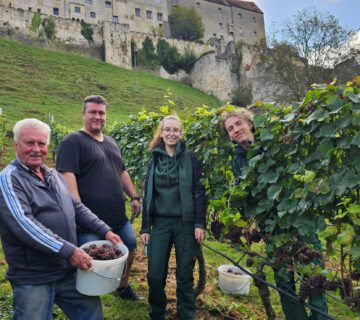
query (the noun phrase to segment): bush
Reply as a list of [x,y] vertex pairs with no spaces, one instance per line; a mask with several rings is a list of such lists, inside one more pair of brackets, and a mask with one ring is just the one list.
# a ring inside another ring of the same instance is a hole
[[243,85],[236,89],[232,92],[233,94],[232,102],[231,103],[238,106],[247,106],[251,104],[252,102],[253,97],[252,92],[252,87],[249,85]]
[[155,52],[155,48],[152,41],[149,37],[146,37],[143,43],[143,48],[138,51],[138,53],[137,58],[138,56],[137,62],[138,64],[146,66],[151,68],[155,68],[158,64],[158,58]]
[[32,18],[30,29],[33,31],[38,31],[41,24],[41,17],[39,12],[35,12]]
[[88,42],[91,43],[93,42],[93,30],[91,25],[82,21],[81,22],[81,33]]
[[179,67],[181,64],[181,56],[177,50],[177,48],[168,44],[165,40],[160,39],[157,44],[157,52],[158,58],[160,63],[168,73],[172,74],[176,73],[179,69]]
[[47,38],[51,40],[52,39],[53,39],[56,33],[56,27],[54,19],[52,17],[48,17],[43,20],[42,25],[44,29],[44,32]]
[[182,57],[181,58],[180,64],[179,67],[184,70],[189,74],[191,71],[197,59],[197,58],[194,52],[192,51],[186,51]]

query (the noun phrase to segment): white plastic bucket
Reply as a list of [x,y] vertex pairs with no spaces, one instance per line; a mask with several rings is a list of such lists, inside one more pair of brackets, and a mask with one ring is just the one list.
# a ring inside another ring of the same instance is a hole
[[[128,248],[122,243],[118,243],[117,248],[124,254],[120,258],[109,260],[92,260],[92,266],[88,271],[77,269],[76,288],[80,293],[91,296],[95,296],[109,293],[114,291],[119,285],[121,280],[129,253]],[[105,244],[113,245],[110,241],[104,240],[98,240],[85,243],[79,248],[86,248],[93,244],[99,247]]]
[[[250,280],[251,276],[247,275],[239,268],[235,266],[229,265],[222,265],[218,268],[219,278],[219,284],[221,291],[227,294],[231,294],[248,295],[250,286]],[[241,274],[236,274],[227,272],[229,269],[233,272],[239,273]]]

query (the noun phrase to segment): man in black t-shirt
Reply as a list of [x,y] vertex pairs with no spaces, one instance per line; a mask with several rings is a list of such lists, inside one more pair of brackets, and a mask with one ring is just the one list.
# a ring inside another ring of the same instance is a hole
[[[129,275],[136,248],[136,237],[131,224],[125,213],[124,191],[131,199],[131,205],[133,213],[138,215],[140,211],[140,200],[125,166],[120,150],[114,139],[102,133],[106,122],[107,101],[101,96],[89,96],[84,99],[82,115],[84,124],[84,128],[65,137],[59,146],[56,167],[61,173],[67,182],[71,192],[78,200],[84,204],[101,219],[107,223],[120,237],[129,250],[129,254],[126,271],[115,294],[123,299],[142,300],[133,290],[128,282]],[[83,228],[78,230],[77,236],[79,246],[89,241],[98,240],[98,236]]]

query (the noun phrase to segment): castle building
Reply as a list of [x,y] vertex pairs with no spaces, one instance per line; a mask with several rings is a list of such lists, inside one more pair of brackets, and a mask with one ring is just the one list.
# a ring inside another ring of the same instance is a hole
[[195,9],[202,19],[205,31],[204,38],[205,42],[212,38],[221,38],[224,43],[242,41],[251,44],[259,42],[265,35],[263,13],[253,2],[236,0],[74,0],[0,0],[0,5],[32,12],[36,12],[61,18],[82,21],[92,24],[100,24],[104,21],[121,24],[130,31],[163,35],[169,37],[171,36],[168,20],[169,15],[175,6],[182,6]]

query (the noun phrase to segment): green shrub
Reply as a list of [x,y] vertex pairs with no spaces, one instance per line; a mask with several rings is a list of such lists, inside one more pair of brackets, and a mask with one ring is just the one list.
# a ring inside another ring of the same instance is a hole
[[68,128],[64,126],[55,123],[51,123],[51,128],[50,147],[52,153],[52,157],[54,161],[56,160],[56,156],[58,147],[63,138],[67,135],[74,131],[74,130]]
[[39,12],[35,12],[32,18],[30,29],[35,32],[38,31],[41,24],[41,17]]
[[88,42],[91,43],[93,42],[93,30],[91,25],[83,21],[81,21],[81,33]]
[[160,63],[169,74],[173,74],[177,72],[179,69],[180,64],[181,66],[181,56],[178,51],[176,47],[172,46],[164,40],[160,39],[157,44],[157,52],[158,58]]
[[231,103],[238,106],[247,106],[251,104],[253,99],[252,91],[252,87],[249,85],[243,85],[236,89],[232,92],[233,94],[232,102]]
[[155,52],[155,48],[152,41],[149,37],[146,37],[143,43],[143,48],[138,51],[138,58],[137,60],[138,64],[146,66],[152,68],[154,68],[158,66],[158,58]]
[[47,17],[42,21],[42,25],[44,29],[44,32],[47,38],[51,40],[52,39],[53,39],[56,33],[56,27],[55,22],[53,18],[54,17]]
[[194,52],[192,51],[186,51],[182,57],[181,58],[180,64],[179,67],[184,70],[189,74],[191,71],[193,67],[196,62],[197,58]]

